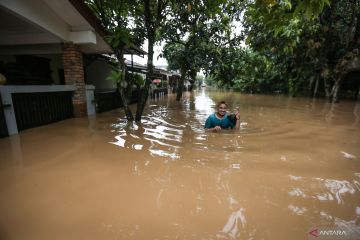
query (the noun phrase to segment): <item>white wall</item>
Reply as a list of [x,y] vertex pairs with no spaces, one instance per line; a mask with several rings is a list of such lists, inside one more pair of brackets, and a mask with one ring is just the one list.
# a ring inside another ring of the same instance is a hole
[[96,60],[86,67],[85,72],[86,76],[87,84],[91,84],[95,86],[97,90],[107,90],[116,88],[115,84],[111,81],[105,79],[109,76],[111,69],[108,64],[108,63],[103,60]]

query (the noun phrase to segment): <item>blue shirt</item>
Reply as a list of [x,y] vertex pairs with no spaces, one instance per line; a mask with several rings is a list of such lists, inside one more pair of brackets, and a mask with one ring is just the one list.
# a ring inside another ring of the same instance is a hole
[[219,126],[224,129],[228,128],[232,128],[231,129],[235,127],[234,123],[232,123],[229,119],[227,114],[221,119],[217,118],[215,114],[216,113],[212,114],[207,118],[207,119],[205,123],[205,128],[214,128],[215,126]]

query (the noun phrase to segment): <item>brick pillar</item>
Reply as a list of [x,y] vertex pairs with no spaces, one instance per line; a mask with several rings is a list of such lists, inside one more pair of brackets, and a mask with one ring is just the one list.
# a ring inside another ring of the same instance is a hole
[[86,101],[86,94],[83,65],[82,56],[79,46],[72,43],[65,43],[62,50],[63,52],[63,59],[64,73],[65,83],[68,85],[75,85],[77,89],[74,93],[72,98],[73,108],[73,112],[75,117],[81,117],[86,116],[87,112]]

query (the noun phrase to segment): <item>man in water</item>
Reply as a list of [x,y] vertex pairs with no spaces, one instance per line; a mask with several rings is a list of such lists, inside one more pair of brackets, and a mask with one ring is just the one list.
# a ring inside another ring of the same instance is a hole
[[217,112],[216,112],[208,117],[205,123],[205,129],[208,130],[215,131],[213,132],[221,131],[221,129],[239,129],[240,127],[240,115],[238,111],[234,114],[230,115],[227,114],[227,110],[228,104],[224,101],[222,101],[217,104]]

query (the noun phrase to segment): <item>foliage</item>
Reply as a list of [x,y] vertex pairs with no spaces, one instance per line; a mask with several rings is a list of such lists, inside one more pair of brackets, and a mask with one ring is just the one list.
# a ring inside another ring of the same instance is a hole
[[108,77],[106,79],[110,81],[113,81],[116,85],[121,87],[122,88],[127,88],[128,84],[128,82],[123,80],[123,72],[116,69],[112,69]]
[[224,86],[228,86],[249,92],[287,92],[292,95],[312,91],[316,94],[319,86],[327,97],[336,98],[336,93],[342,80],[349,70],[348,65],[358,57],[360,41],[360,1],[347,0],[343,1],[338,0],[328,1],[282,1],[246,1],[242,23],[243,29],[243,37],[247,47],[238,46],[234,49],[218,49],[213,56],[208,72],[213,75],[217,82]]
[[205,82],[207,86],[216,87],[218,87],[218,84],[217,83],[211,75],[205,77]]
[[144,79],[140,74],[132,73],[127,72],[125,78],[126,82],[128,82],[131,87],[133,86],[137,86],[135,87],[140,88],[144,86],[145,81]]
[[102,25],[108,32],[108,36],[105,38],[113,50],[117,59],[117,69],[112,70],[108,79],[111,79],[117,83],[119,93],[123,103],[127,119],[131,122],[134,118],[132,112],[128,105],[129,90],[133,83],[126,81],[130,78],[126,78],[126,66],[124,60],[124,50],[134,45],[139,46],[145,39],[144,31],[140,30],[144,27],[144,23],[141,19],[141,15],[138,9],[141,8],[141,4],[137,1],[123,0],[85,0],[85,3],[89,6],[100,21]]
[[145,81],[143,77],[141,75],[137,74],[133,74],[133,81],[136,86],[141,87],[144,85]]
[[186,76],[195,80],[197,72],[202,68],[209,66],[208,62],[209,58],[209,52],[213,51],[219,44],[231,41],[231,24],[234,19],[238,18],[241,10],[239,2],[230,0],[203,1],[197,0],[189,0],[185,1],[172,1],[170,5],[171,12],[165,25],[162,29],[162,35],[167,43],[163,51],[163,55],[167,60],[169,64],[169,69],[174,70],[180,70],[182,78],[178,87],[177,101],[181,96],[183,82]]
[[[195,78],[198,71],[203,70],[210,84],[237,89],[247,92],[284,92],[294,95],[305,92],[322,90],[327,97],[335,99],[341,82],[349,71],[349,64],[359,57],[360,33],[360,0],[245,0],[241,1],[225,0],[202,1],[198,0],[147,0],[130,2],[118,0],[114,3],[125,2],[125,7],[114,6],[115,12],[120,14],[123,21],[133,23],[131,28],[124,24],[118,27],[109,39],[112,45],[119,47],[138,40],[145,36],[149,40],[148,51],[148,73],[142,89],[145,94],[151,82],[153,47],[157,41],[166,41],[163,56],[168,60],[170,69],[182,71],[182,82],[185,77]],[[114,22],[119,23],[114,14],[100,11],[100,4],[111,4],[106,1],[88,0],[96,5],[99,17],[108,16],[110,23],[108,29],[114,29]],[[241,22],[242,34],[234,33],[234,24]],[[137,118],[146,104],[142,101],[142,106],[138,105]],[[146,101],[147,95],[143,94],[141,99]],[[145,29],[140,32],[138,27]]]
[[182,64],[186,64],[186,62],[182,62],[186,57],[184,46],[185,45],[177,43],[173,43],[169,44],[169,43],[164,46],[163,53],[159,56],[162,56],[166,58],[168,63],[168,70],[180,70]]
[[108,41],[113,48],[128,46],[132,45],[139,46],[141,45],[145,38],[144,31],[142,31],[144,26],[137,13],[138,4],[134,4],[134,1],[126,0],[85,0],[85,2],[91,9],[98,18],[105,29],[109,31]]

